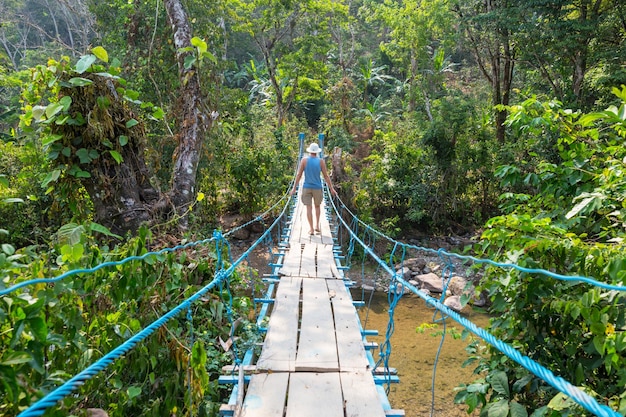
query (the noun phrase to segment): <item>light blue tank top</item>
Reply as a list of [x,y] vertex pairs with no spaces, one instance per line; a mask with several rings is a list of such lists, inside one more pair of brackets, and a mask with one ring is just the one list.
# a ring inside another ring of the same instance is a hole
[[304,170],[305,180],[302,188],[317,189],[322,189],[322,184],[320,175],[321,169],[321,159],[318,157],[309,156],[307,159],[306,165]]

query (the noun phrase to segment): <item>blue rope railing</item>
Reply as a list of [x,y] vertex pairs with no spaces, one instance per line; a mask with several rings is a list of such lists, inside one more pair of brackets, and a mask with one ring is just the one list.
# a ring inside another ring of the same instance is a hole
[[[19,417],[34,417],[43,415],[47,409],[76,390],[83,384],[110,365],[113,361],[123,356],[141,342],[151,335],[170,320],[185,311],[189,312],[192,304],[197,301],[206,293],[230,278],[235,270],[267,236],[279,222],[290,204],[285,204],[282,211],[269,228],[235,261],[226,269],[217,270],[213,280],[175,307],[114,349],[32,405],[26,410],[19,414]],[[213,237],[199,242],[220,242],[224,242],[224,236],[217,230]],[[187,247],[191,245],[199,244],[197,241],[186,245],[180,245],[176,247]],[[158,252],[169,251],[174,248],[167,248]],[[70,276],[66,273],[64,277],[57,277],[56,280]],[[118,264],[123,261],[109,263],[109,265]],[[137,258],[145,259],[147,254]],[[223,264],[219,257],[218,264]],[[101,269],[97,267],[91,270]],[[125,259],[124,263],[130,261]]]
[[[552,387],[565,394],[587,410],[601,417],[618,417],[622,415],[605,405],[599,404],[594,398],[486,331],[478,327],[444,304],[445,292],[454,268],[451,257],[480,264],[487,264],[497,267],[515,269],[523,273],[539,274],[561,280],[587,283],[608,290],[625,291],[626,287],[604,283],[592,278],[581,276],[567,276],[536,268],[525,268],[515,264],[498,262],[488,259],[483,259],[399,242],[372,228],[357,217],[338,199],[342,212],[347,212],[352,218],[350,224],[344,219],[337,206],[331,197],[331,203],[337,219],[349,235],[349,258],[353,255],[355,243],[363,247],[363,254],[372,258],[391,278],[389,294],[389,320],[384,342],[380,348],[380,362],[388,371],[391,352],[391,338],[395,328],[394,315],[395,308],[405,290],[412,292],[424,300],[428,306],[435,308],[435,314],[441,314],[445,332],[445,318],[450,317],[474,334],[493,346],[511,359],[543,380]],[[92,273],[106,267],[117,266],[136,260],[142,261],[165,253],[214,242],[218,258],[217,267],[213,280],[188,298],[130,338],[22,412],[19,417],[40,416],[50,407],[73,392],[88,380],[99,373],[114,361],[124,355],[174,317],[186,310],[189,323],[190,338],[193,342],[193,324],[190,316],[192,304],[201,298],[204,294],[218,286],[227,291],[232,302],[228,281],[237,267],[243,262],[258,245],[271,239],[271,232],[285,215],[291,201],[287,192],[280,200],[263,214],[223,235],[218,231],[210,238],[162,249],[156,252],[148,252],[140,256],[133,256],[117,261],[105,262],[92,268],[72,270],[56,277],[29,280],[0,291],[0,297],[25,286],[42,283],[52,283],[74,275]],[[395,256],[397,249],[401,249],[400,266],[404,261],[407,248],[437,254],[444,264],[442,275],[444,290],[440,299],[434,298],[417,289],[394,270]],[[286,197],[287,201],[270,227],[235,261],[225,270],[221,253],[226,249],[230,260],[230,248],[225,238],[254,222],[263,220],[281,204]],[[380,258],[372,249],[376,244],[377,235],[395,244],[387,262]],[[300,158],[303,152],[303,136],[300,140]],[[234,325],[231,319],[231,330]],[[236,364],[239,358],[235,355]]]
[[[340,214],[340,210],[332,199],[329,199],[337,218],[355,241],[364,247],[364,251],[391,277],[389,292],[394,294],[398,292],[398,287],[401,286],[401,290],[408,289],[425,301],[427,305],[433,307],[445,317],[450,317],[474,334],[493,346],[509,358],[534,374],[551,386],[569,397],[582,407],[598,416],[605,417],[623,417],[619,413],[607,406],[599,403],[596,399],[523,354],[485,330],[479,327],[456,312],[443,304],[444,290],[441,300],[436,299],[419,290],[402,277],[368,247],[362,239],[352,231],[350,225]],[[605,289],[624,291],[626,287],[607,284],[598,281],[592,278],[579,276],[566,276],[535,268],[526,268],[513,264],[499,262],[446,252],[442,249],[438,250],[401,243],[372,228],[360,220],[338,199],[341,209],[349,213],[354,221],[355,219],[369,231],[384,237],[391,242],[402,246],[436,254],[440,256],[455,257],[480,263],[485,263],[504,268],[512,268],[528,273],[536,273],[567,281],[577,281],[592,284]],[[387,361],[390,354],[387,347],[391,345],[386,342],[382,345],[386,348],[380,352]],[[393,333],[393,323],[388,326],[387,337]],[[393,320],[394,303],[390,307],[390,321]],[[450,276],[451,269],[443,272]],[[452,265],[449,259],[446,264]],[[397,304],[397,299],[391,301]]]

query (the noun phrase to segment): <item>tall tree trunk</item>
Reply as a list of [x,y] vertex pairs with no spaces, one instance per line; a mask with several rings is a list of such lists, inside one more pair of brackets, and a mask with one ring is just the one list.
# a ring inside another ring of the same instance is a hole
[[188,225],[186,213],[196,194],[196,176],[204,135],[210,126],[211,120],[202,112],[203,106],[203,99],[198,72],[195,67],[185,68],[184,62],[186,57],[191,53],[183,49],[191,46],[192,33],[189,21],[181,0],[164,0],[165,8],[173,31],[179,71],[180,87],[178,113],[177,118],[179,124],[177,137],[178,143],[175,153],[175,164],[173,170],[172,186],[169,195],[178,215],[183,216],[179,224],[181,229],[186,229]]

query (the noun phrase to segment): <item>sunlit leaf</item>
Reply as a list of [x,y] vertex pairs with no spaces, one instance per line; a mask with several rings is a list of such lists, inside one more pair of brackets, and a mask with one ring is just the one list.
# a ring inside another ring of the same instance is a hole
[[137,120],[133,119],[130,120],[126,122],[126,127],[129,128],[130,128],[140,123]]
[[122,237],[113,233],[106,227],[97,223],[91,222],[90,224],[90,228],[91,230],[108,236],[115,237],[119,239],[122,239]]
[[191,40],[191,44],[197,48],[199,53],[201,54],[207,51],[207,43],[203,40],[197,37],[193,37]]
[[64,108],[63,104],[56,102],[57,103],[52,103],[47,106],[45,112],[48,119],[59,113]]
[[0,360],[0,365],[7,366],[11,366],[26,363],[32,360],[32,355],[26,352],[12,352],[10,351],[4,355]]
[[108,54],[106,50],[101,46],[98,46],[92,49],[92,53],[99,59],[104,62],[108,62]]
[[109,152],[110,154],[118,164],[121,164],[123,162],[123,158],[120,153],[114,150],[110,150]]

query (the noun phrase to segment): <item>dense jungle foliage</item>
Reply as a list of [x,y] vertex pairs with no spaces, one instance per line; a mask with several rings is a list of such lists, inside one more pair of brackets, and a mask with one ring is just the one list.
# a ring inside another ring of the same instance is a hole
[[[569,275],[589,276],[607,284],[622,285],[626,282],[626,124],[626,4],[620,0],[280,0],[4,0],[0,6],[0,290],[32,278],[51,277],[213,234],[222,216],[236,214],[243,223],[266,209],[286,193],[297,156],[299,132],[306,132],[308,141],[323,132],[333,178],[341,198],[362,218],[397,238],[448,234],[474,237],[473,255]],[[0,415],[11,417],[92,363],[212,279],[224,248],[212,246],[161,255],[146,264],[129,263],[49,285],[39,284],[0,297]],[[626,325],[624,293],[490,267],[475,290],[489,294],[493,334],[626,416]],[[45,415],[85,415],[86,408],[103,408],[111,415],[214,415],[225,391],[215,379],[232,354],[217,346],[229,337],[233,313],[243,321],[241,339],[254,344],[254,326],[249,323],[249,286],[256,282],[253,271],[238,270],[231,288],[217,288],[187,317],[170,324],[100,376],[86,382],[77,398],[66,398]],[[591,415],[493,348],[475,345],[476,380],[462,386],[456,400],[490,417]]]

